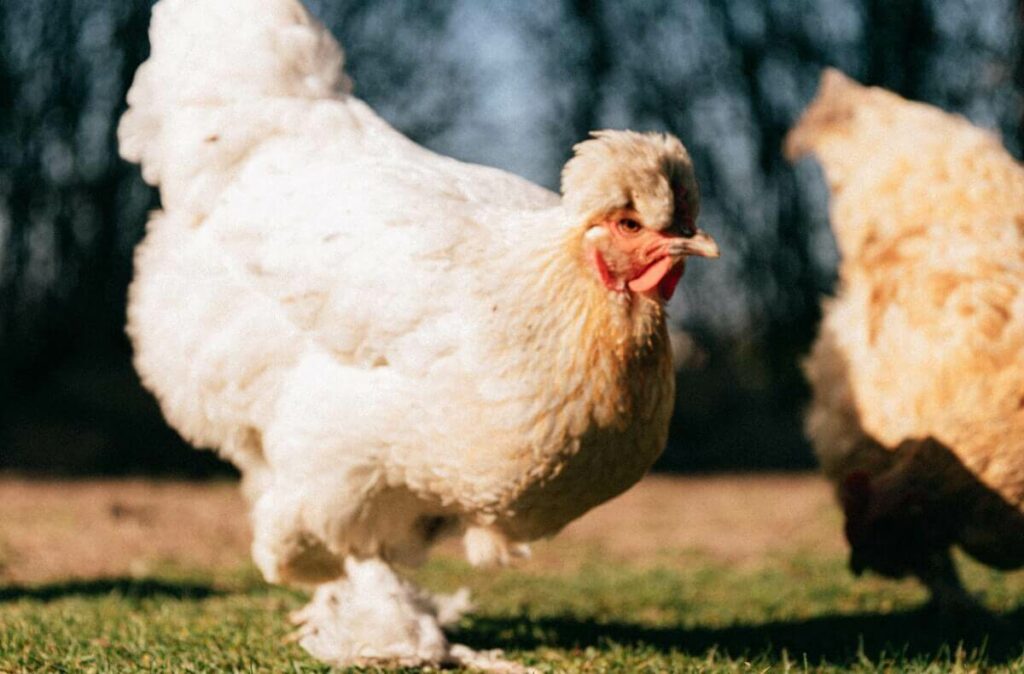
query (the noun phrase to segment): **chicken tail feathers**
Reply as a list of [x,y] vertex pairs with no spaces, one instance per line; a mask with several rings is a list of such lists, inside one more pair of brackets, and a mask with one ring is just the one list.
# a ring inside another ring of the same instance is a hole
[[141,164],[144,180],[160,187],[165,209],[182,202],[201,212],[234,173],[231,169],[259,142],[273,136],[277,127],[284,126],[288,109],[317,100],[345,98],[352,86],[343,71],[343,51],[328,31],[306,12],[298,0],[163,0],[155,5],[150,29],[151,55],[139,68],[127,97],[129,107],[121,119],[118,131],[120,153],[126,160]]

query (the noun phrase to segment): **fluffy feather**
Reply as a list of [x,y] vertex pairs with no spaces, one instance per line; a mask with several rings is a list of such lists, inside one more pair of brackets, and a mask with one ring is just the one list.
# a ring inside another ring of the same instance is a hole
[[837,483],[846,511],[855,567],[869,566],[893,575],[912,573],[924,578],[941,599],[959,592],[947,549],[957,543],[979,558],[1003,566],[1024,565],[1024,347],[1024,169],[1010,157],[995,137],[962,119],[880,89],[861,87],[836,71],[825,73],[820,93],[786,141],[791,158],[812,152],[824,166],[831,194],[831,220],[842,257],[838,297],[827,302],[820,336],[804,366],[815,393],[805,423],[826,474]]
[[[697,191],[688,157],[679,141],[659,135],[608,132],[580,145],[566,170],[564,198],[504,172],[440,157],[410,142],[349,94],[339,46],[294,0],[162,0],[154,10],[151,57],[138,73],[119,132],[124,157],[142,163],[144,178],[159,187],[165,211],[155,214],[137,254],[127,322],[138,370],[171,424],[195,445],[215,448],[242,469],[253,505],[254,559],[269,581],[331,584],[304,615],[321,624],[304,628],[304,644],[319,656],[342,664],[395,657],[436,662],[447,652],[435,616],[401,592],[386,592],[390,562],[417,562],[439,534],[468,528],[467,551],[474,562],[501,561],[522,553],[522,542],[553,534],[577,516],[635,483],[663,450],[674,395],[671,357],[661,301],[605,287],[587,251],[590,220],[615,206],[650,210],[652,232],[687,222],[686,237],[696,237]],[[334,601],[356,594],[382,604],[381,615],[395,616],[392,630],[376,630],[373,621],[341,619]]]

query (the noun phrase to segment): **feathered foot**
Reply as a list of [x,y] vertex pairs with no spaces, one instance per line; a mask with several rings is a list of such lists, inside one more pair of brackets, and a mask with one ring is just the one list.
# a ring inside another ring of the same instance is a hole
[[441,628],[454,623],[471,607],[467,591],[463,589],[452,595],[432,596],[398,577],[386,563],[378,559],[357,559],[349,557],[344,562],[346,577],[318,586],[309,605],[292,614],[291,619],[299,627],[294,637],[306,651],[318,659],[339,666],[395,665],[400,666],[457,666],[505,674],[524,674],[532,670],[502,658],[499,651],[476,652],[466,646],[449,644]]
[[453,644],[450,649],[448,659],[444,664],[496,674],[538,674],[537,670],[512,661],[504,660],[503,652],[499,649],[484,651],[475,651],[461,644]]

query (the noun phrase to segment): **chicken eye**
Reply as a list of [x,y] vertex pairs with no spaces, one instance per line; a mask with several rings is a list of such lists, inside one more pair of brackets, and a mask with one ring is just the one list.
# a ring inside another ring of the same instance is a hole
[[644,227],[636,220],[628,218],[624,218],[619,220],[617,224],[618,228],[622,233],[631,235],[639,233]]

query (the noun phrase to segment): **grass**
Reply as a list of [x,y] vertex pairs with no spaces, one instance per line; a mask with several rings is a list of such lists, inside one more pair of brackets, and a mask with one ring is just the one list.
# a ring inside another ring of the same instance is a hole
[[[609,561],[592,552],[574,571],[532,570],[475,571],[449,558],[433,561],[416,575],[430,589],[446,592],[467,584],[480,609],[460,623],[452,638],[476,648],[503,648],[510,657],[548,672],[919,672],[1024,671],[1024,575],[1002,575],[965,562],[967,580],[999,617],[947,619],[920,608],[925,595],[914,583],[852,578],[838,555],[807,552],[768,559],[754,567],[730,565],[679,551],[658,556],[652,567]],[[286,612],[303,604],[302,594],[265,586],[250,568],[232,572],[200,573],[167,568],[143,578],[0,586],[0,672],[333,672],[310,658],[286,638]]]

